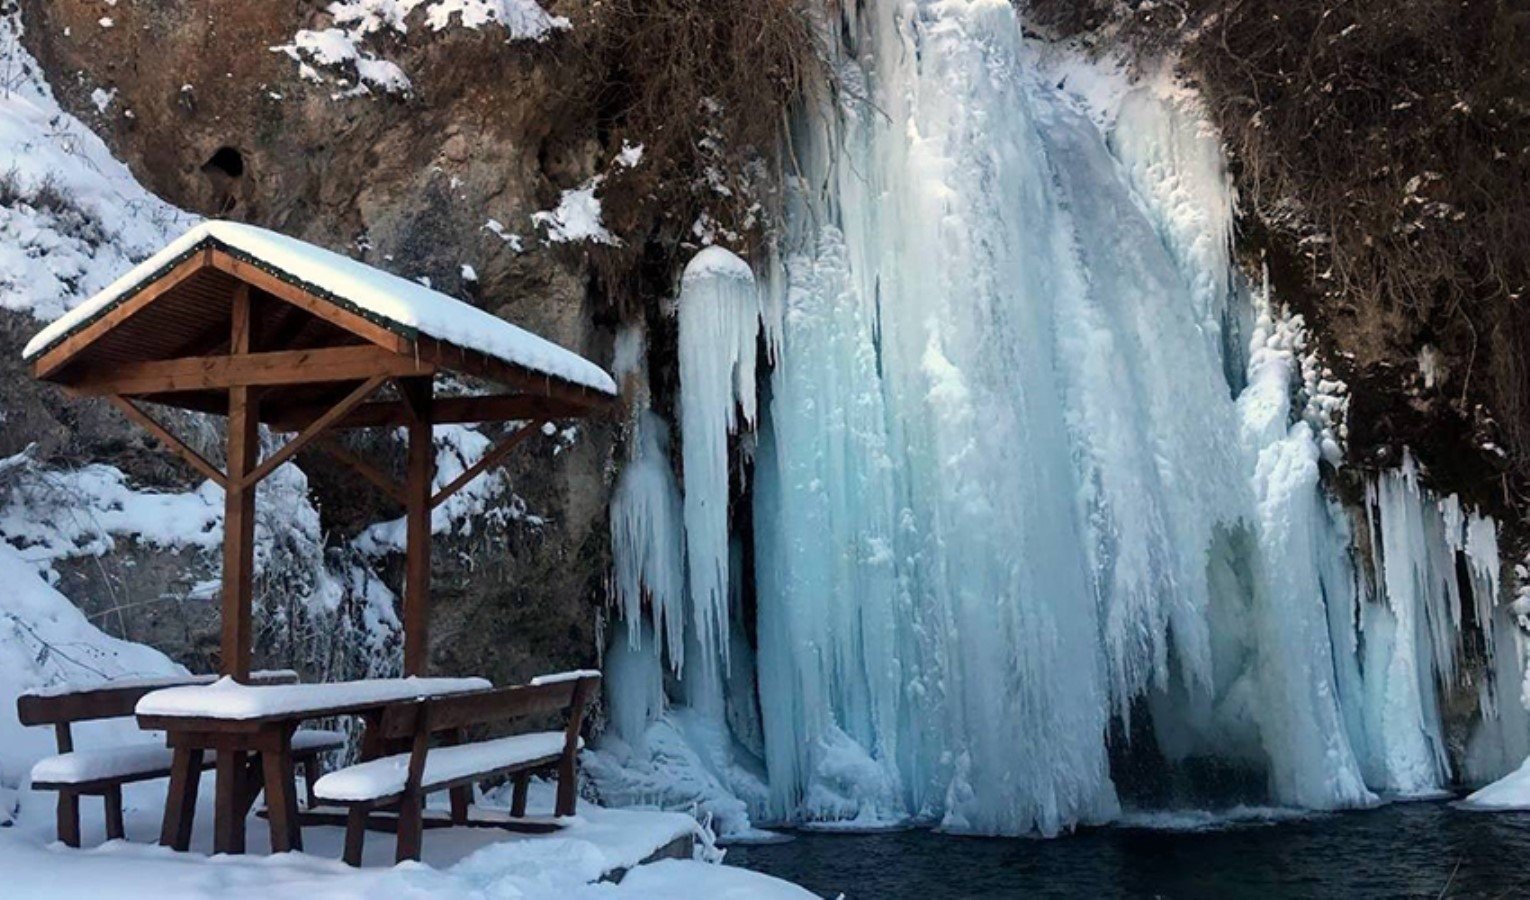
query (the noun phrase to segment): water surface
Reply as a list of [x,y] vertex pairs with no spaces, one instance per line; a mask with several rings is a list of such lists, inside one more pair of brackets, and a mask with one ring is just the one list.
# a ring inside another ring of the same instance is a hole
[[1530,813],[1485,814],[1460,811],[1444,803],[1394,804],[1377,810],[1297,817],[1267,815],[1255,810],[1236,823],[1209,822],[1204,814],[1140,817],[1156,827],[1127,826],[1097,829],[1057,840],[968,838],[915,830],[863,835],[796,832],[790,843],[729,847],[727,861],[794,881],[823,896],[848,898],[1127,897],[1201,898],[1530,897]]

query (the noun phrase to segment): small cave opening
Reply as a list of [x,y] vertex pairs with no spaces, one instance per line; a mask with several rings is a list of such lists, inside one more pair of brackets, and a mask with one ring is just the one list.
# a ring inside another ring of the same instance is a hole
[[202,166],[202,171],[210,175],[216,173],[231,179],[237,179],[243,176],[245,169],[244,159],[242,153],[234,147],[226,145],[218,148]]
[[200,168],[208,180],[211,190],[211,212],[215,215],[226,215],[238,205],[243,194],[242,178],[246,170],[244,156],[237,148],[226,145],[218,148]]

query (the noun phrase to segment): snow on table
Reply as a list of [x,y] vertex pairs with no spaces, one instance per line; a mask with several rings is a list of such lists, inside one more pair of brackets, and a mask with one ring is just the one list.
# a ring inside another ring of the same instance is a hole
[[167,716],[243,720],[310,713],[339,708],[379,704],[487,689],[492,684],[484,678],[413,678],[377,679],[335,683],[257,686],[241,684],[227,677],[209,685],[170,688],[145,695],[136,705],[135,712],[141,716]]
[[[526,734],[467,744],[434,748],[428,751],[421,783],[427,786],[557,756],[563,752],[566,736],[561,730]],[[322,799],[344,802],[375,800],[395,796],[403,792],[407,781],[411,753],[401,753],[361,763],[324,775],[315,785],[315,794]]]
[[197,225],[84,303],[65,314],[34,336],[22,351],[25,359],[37,357],[153,280],[159,273],[202,247],[215,246],[250,259],[289,281],[294,281],[411,337],[414,331],[524,368],[611,395],[616,393],[614,381],[599,366],[566,349],[473,306],[419,284],[300,240],[242,223],[212,221]]

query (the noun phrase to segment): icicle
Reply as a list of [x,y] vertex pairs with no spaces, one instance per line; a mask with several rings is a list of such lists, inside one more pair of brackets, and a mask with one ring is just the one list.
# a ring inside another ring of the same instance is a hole
[[685,533],[695,634],[701,653],[728,661],[728,602],[729,472],[728,437],[742,426],[753,427],[756,415],[756,356],[760,325],[760,304],[753,274],[743,259],[715,245],[699,252],[685,268],[679,301],[679,348]]

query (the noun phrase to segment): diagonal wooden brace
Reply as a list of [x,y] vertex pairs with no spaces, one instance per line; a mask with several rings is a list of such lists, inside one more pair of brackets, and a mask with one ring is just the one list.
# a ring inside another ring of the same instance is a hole
[[227,479],[224,473],[191,448],[143,410],[131,400],[115,394],[106,398],[129,419],[147,431],[174,453],[206,477],[221,487],[227,488]]
[[243,487],[252,487],[322,434],[334,423],[377,391],[390,379],[388,375],[376,375],[366,381],[255,468],[242,481]]
[[434,509],[481,474],[504,459],[514,448],[537,431],[544,423],[540,421],[534,421],[522,427],[498,443],[476,463],[430,498],[430,507]]
[[316,448],[350,467],[382,491],[390,498],[400,505],[408,505],[404,489],[401,484],[358,454],[341,444],[331,436],[325,436],[316,443]]

